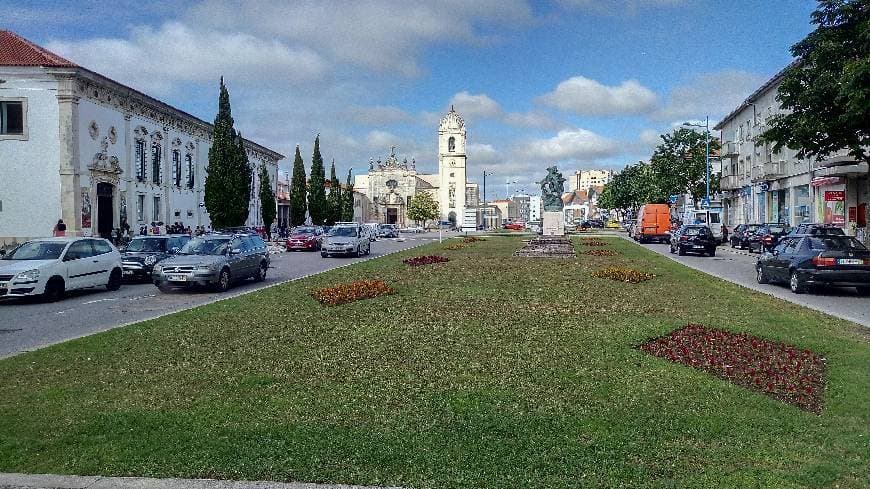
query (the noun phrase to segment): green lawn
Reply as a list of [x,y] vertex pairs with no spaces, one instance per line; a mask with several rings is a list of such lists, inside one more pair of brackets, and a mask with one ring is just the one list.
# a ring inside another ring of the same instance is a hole
[[[570,486],[739,487],[865,487],[870,478],[870,346],[862,328],[708,277],[620,239],[606,239],[619,256],[554,260],[511,257],[521,238],[499,237],[445,253],[451,262],[409,269],[401,258],[437,252],[448,244],[435,244],[180,313],[0,361],[0,471],[14,472],[263,479],[434,487],[566,487]],[[690,322],[754,334],[821,352],[828,360],[828,385],[821,417],[696,371],[643,353],[635,346]],[[307,296],[309,289],[361,278],[387,280],[397,294],[328,309]],[[626,265],[655,273],[657,278],[634,286],[591,277],[589,272],[604,265]]]

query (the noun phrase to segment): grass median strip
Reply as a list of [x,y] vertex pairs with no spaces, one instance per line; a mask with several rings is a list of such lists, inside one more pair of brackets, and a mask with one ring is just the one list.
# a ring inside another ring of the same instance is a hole
[[[205,306],[0,361],[0,471],[12,472],[283,480],[419,487],[711,486],[861,486],[870,476],[866,460],[870,427],[870,344],[852,329],[856,326],[706,276],[623,240],[602,238],[617,256],[588,256],[555,261],[530,260],[511,256],[522,245],[520,237],[506,235],[449,252],[450,262],[408,270],[402,259],[443,250],[437,243]],[[823,411],[818,416],[705,373],[640,352],[636,346],[691,323],[760,337],[816,352],[827,360]],[[383,280],[395,293],[327,308],[310,299],[309,291],[359,280]],[[629,268],[656,275],[656,279],[631,285],[592,277],[591,272],[606,267]]]

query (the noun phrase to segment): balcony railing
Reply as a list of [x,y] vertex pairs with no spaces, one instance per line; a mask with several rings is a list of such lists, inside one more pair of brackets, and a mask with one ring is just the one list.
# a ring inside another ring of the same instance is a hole
[[785,167],[785,160],[772,160],[764,163],[760,168],[762,172],[762,179],[773,179],[778,178],[786,174]]
[[730,157],[737,156],[739,152],[736,142],[732,141],[726,141],[722,143],[722,147],[720,152],[722,157]]
[[722,190],[733,190],[737,189],[741,187],[739,179],[739,176],[735,175],[730,175],[728,176],[723,176],[720,181],[720,186]]

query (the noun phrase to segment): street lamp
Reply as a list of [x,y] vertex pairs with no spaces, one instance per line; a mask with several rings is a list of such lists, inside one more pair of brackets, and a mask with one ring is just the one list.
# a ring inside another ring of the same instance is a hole
[[488,225],[487,217],[488,213],[486,197],[486,177],[494,175],[494,172],[490,172],[485,170],[483,172],[483,212],[484,226]]
[[706,145],[705,156],[706,178],[706,187],[705,208],[709,208],[710,204],[710,158],[709,125],[709,116],[706,116],[704,125],[696,124],[685,122],[681,125],[692,127],[705,128],[705,141]]
[[519,183],[517,181],[513,181],[507,180],[506,183],[506,199],[510,199],[510,185]]

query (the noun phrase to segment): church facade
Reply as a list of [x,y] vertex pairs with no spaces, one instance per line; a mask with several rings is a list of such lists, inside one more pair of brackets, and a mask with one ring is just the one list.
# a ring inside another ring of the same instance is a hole
[[407,216],[407,211],[413,197],[422,192],[428,192],[439,203],[439,220],[450,221],[455,226],[462,225],[465,208],[477,208],[477,184],[467,182],[466,128],[463,118],[452,108],[441,120],[438,129],[438,174],[420,174],[416,169],[416,162],[412,159],[410,164],[406,157],[400,161],[393,147],[385,161],[370,159],[368,174],[356,176],[354,189],[365,195],[369,205],[368,221],[406,226],[414,223]]

